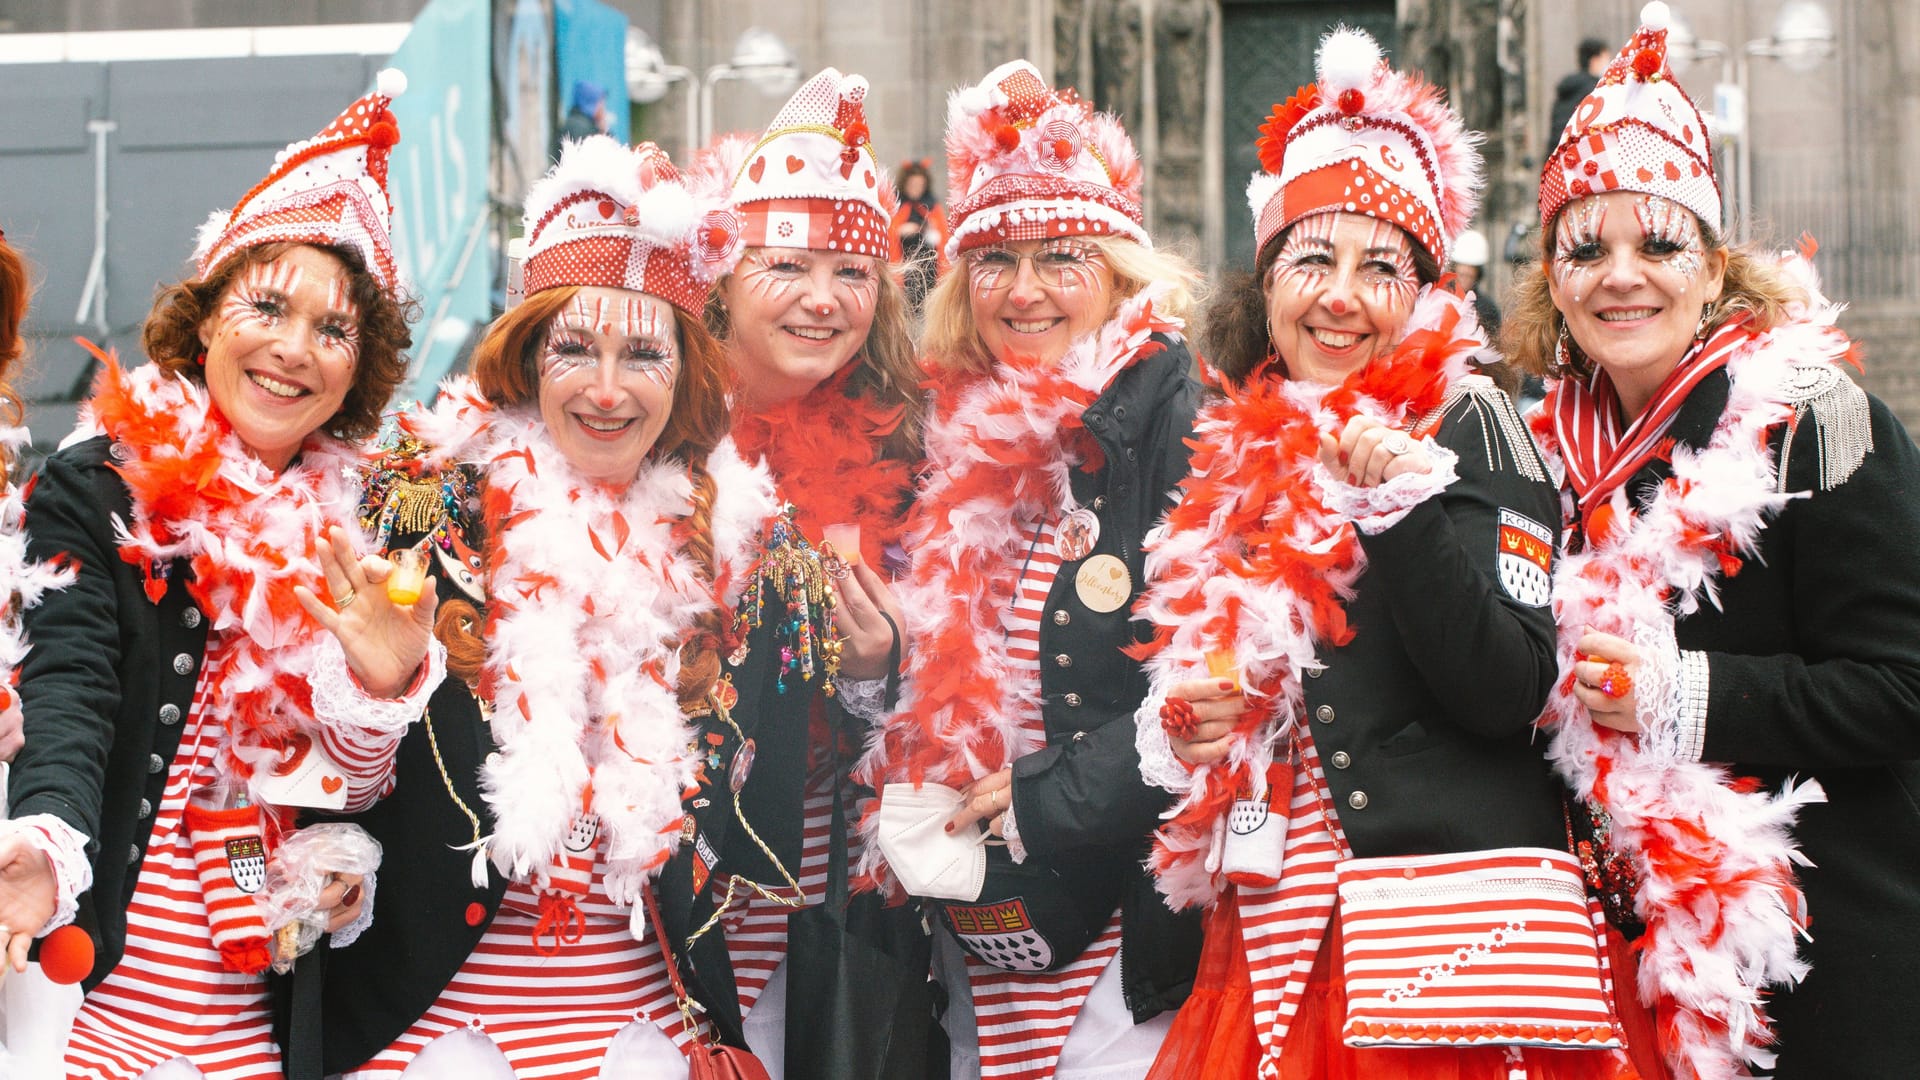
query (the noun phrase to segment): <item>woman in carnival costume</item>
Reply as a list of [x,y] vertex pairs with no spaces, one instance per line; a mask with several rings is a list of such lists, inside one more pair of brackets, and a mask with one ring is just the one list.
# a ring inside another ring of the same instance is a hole
[[[405,87],[398,72],[382,72],[376,89],[311,139],[287,147],[260,185],[201,229],[196,277],[163,290],[142,333],[152,363],[129,372],[107,356],[78,429],[48,461],[26,505],[30,558],[72,566],[76,580],[25,615],[35,645],[19,671],[26,737],[9,782],[13,817],[0,841],[0,932],[18,941],[74,921],[94,938],[96,958],[66,1054],[70,1077],[277,1078],[283,1073],[268,1006],[269,931],[263,902],[280,892],[292,853],[338,828],[293,830],[296,808],[354,809],[391,789],[393,753],[441,675],[441,652],[431,647],[432,604],[394,605],[381,588],[387,565],[357,558],[347,532],[359,494],[352,475],[364,459],[352,440],[368,437],[405,369],[406,310],[389,241],[388,156],[399,135],[388,102]],[[345,943],[371,916],[374,852],[308,884],[315,924]]]
[[1209,908],[1200,980],[1153,1072],[1154,1077],[1612,1077],[1623,1065],[1599,937],[1564,835],[1561,789],[1530,731],[1553,680],[1549,571],[1558,534],[1554,490],[1509,399],[1468,362],[1485,345],[1470,304],[1437,281],[1452,240],[1469,222],[1481,184],[1476,141],[1435,86],[1391,69],[1369,35],[1339,27],[1320,43],[1315,81],[1275,107],[1258,140],[1262,166],[1247,189],[1258,241],[1255,275],[1222,292],[1209,315],[1224,393],[1196,422],[1194,470],[1147,555],[1150,583],[1141,612],[1159,626],[1138,726],[1143,775],[1181,797],[1157,836],[1151,863],[1159,888],[1176,908]]
[[1547,715],[1554,761],[1579,797],[1572,823],[1617,927],[1634,940],[1638,997],[1657,1019],[1662,1055],[1676,1076],[1718,1078],[1769,1069],[1778,1077],[1903,1075],[1920,1056],[1909,970],[1920,953],[1920,723],[1920,579],[1911,557],[1920,546],[1920,455],[1896,418],[1844,371],[1855,354],[1813,272],[1810,241],[1799,254],[1764,254],[1727,246],[1705,122],[1666,66],[1666,5],[1655,3],[1574,116],[1544,170],[1539,198],[1544,242],[1539,269],[1524,278],[1506,340],[1516,361],[1556,380],[1533,429],[1561,477],[1569,548],[1554,581],[1561,677]]
[[661,150],[593,136],[572,145],[527,197],[525,300],[494,323],[476,350],[472,377],[449,382],[434,408],[401,416],[402,438],[374,475],[363,512],[381,547],[430,554],[446,572],[438,633],[448,644],[452,674],[400,755],[401,794],[357,819],[392,851],[390,888],[407,888],[410,904],[332,960],[325,985],[325,1069],[352,1077],[682,1076],[718,1042],[742,1046],[741,1009],[712,888],[790,896],[799,845],[739,809],[760,783],[797,788],[811,686],[833,679],[831,602],[820,562],[783,515],[766,471],[741,459],[728,436],[724,359],[700,318],[714,282],[733,267],[742,249],[738,219],[720,200],[692,191]]
[[1147,686],[1139,665],[1121,650],[1138,642],[1129,609],[1143,579],[1141,541],[1187,468],[1189,426],[1201,396],[1181,330],[1194,276],[1178,258],[1153,248],[1142,225],[1140,161],[1119,122],[1046,85],[1031,63],[1012,61],[950,98],[947,130],[955,269],[929,294],[924,348],[936,393],[925,436],[927,467],[908,531],[912,570],[900,587],[909,640],[908,687],[899,710],[876,729],[858,776],[881,793],[865,821],[864,865],[875,885],[926,898],[937,911],[937,965],[951,1001],[946,1014],[955,1076],[1103,1076],[1144,1072],[1193,977],[1199,921],[1167,910],[1140,866],[1166,796],[1139,779],[1132,716]]
[[[902,538],[920,447],[923,398],[907,300],[888,254],[888,218],[894,190],[871,148],[865,113],[866,79],[827,67],[797,90],[762,135],[725,137],[699,165],[728,190],[747,245],[739,266],[718,283],[707,309],[708,323],[724,346],[736,383],[733,435],[744,457],[765,462],[802,532],[816,545],[828,537],[842,642],[839,699],[816,694],[810,704],[805,792],[762,785],[752,800],[766,826],[807,840],[798,878],[806,889],[804,913],[749,894],[727,920],[750,1042],[790,1077],[923,1076],[925,1039],[933,1011],[927,992],[928,947],[918,913],[870,894],[848,898],[853,793],[845,776],[861,748],[860,732],[846,726],[847,694],[858,696],[862,715],[878,713],[899,657],[898,611],[886,582],[905,568]],[[842,954],[852,948],[862,955],[856,968]]]

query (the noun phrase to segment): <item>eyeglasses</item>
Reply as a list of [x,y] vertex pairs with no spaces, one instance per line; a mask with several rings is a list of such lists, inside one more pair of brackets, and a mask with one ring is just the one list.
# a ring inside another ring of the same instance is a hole
[[1094,269],[1102,260],[1100,249],[1094,245],[1080,240],[1056,240],[1047,242],[1032,252],[1021,254],[1004,245],[984,247],[968,253],[966,259],[972,283],[977,291],[992,293],[1010,288],[1017,277],[1020,263],[1029,261],[1036,279],[1044,286],[1059,287],[1090,284]]

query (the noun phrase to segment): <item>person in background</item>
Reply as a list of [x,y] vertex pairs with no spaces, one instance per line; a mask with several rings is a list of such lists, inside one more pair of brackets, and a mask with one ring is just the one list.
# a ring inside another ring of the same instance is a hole
[[1605,41],[1594,37],[1585,37],[1579,43],[1577,49],[1577,69],[1560,78],[1555,88],[1555,96],[1550,109],[1547,154],[1552,154],[1560,145],[1560,136],[1582,101],[1593,91],[1608,62],[1611,50]]
[[1554,585],[1560,672],[1544,723],[1551,754],[1576,796],[1569,824],[1623,944],[1615,981],[1658,1019],[1660,1049],[1676,1076],[1885,1077],[1910,1075],[1920,1058],[1919,995],[1911,975],[1920,956],[1920,497],[1920,452],[1893,412],[1853,382],[1856,353],[1813,271],[1811,241],[1794,255],[1727,246],[1706,123],[1667,65],[1667,5],[1654,3],[1565,132],[1540,181],[1544,244],[1513,292],[1505,338],[1512,361],[1554,379],[1532,427],[1543,449],[1563,466],[1567,545]]
[[22,493],[14,475],[20,450],[30,443],[30,435],[22,425],[25,411],[11,382],[26,351],[20,328],[26,314],[31,288],[27,264],[0,231],[0,763],[9,762],[20,748],[22,715],[14,688],[17,669],[28,647],[20,624],[21,608],[37,602],[41,594],[71,577],[57,568],[40,568],[26,559]]
[[733,436],[746,459],[764,461],[803,534],[816,546],[828,538],[842,649],[837,695],[809,688],[805,789],[757,788],[751,811],[769,827],[806,835],[799,877],[806,890],[801,910],[759,896],[741,896],[726,917],[748,1040],[778,1078],[922,1077],[933,1012],[927,980],[928,946],[917,912],[869,893],[848,900],[847,866],[860,858],[853,828],[857,791],[846,776],[864,741],[865,723],[850,723],[846,709],[857,698],[880,710],[899,661],[898,609],[887,583],[906,566],[902,536],[919,456],[924,400],[908,302],[888,253],[887,225],[893,188],[871,147],[865,109],[869,88],[865,78],[828,67],[800,86],[761,135],[723,138],[698,162],[741,217],[745,252],[738,267],[719,282],[705,312],[736,381]]
[[[27,502],[28,557],[71,562],[77,579],[26,613],[34,644],[20,672],[25,741],[8,778],[12,817],[0,832],[0,936],[17,971],[34,937],[73,921],[95,940],[95,959],[67,1048],[66,1075],[77,1080],[189,1078],[279,1080],[283,1058],[270,1026],[267,968],[276,958],[260,904],[285,856],[319,834],[296,825],[299,808],[361,809],[391,791],[393,754],[441,678],[444,653],[432,646],[433,602],[396,604],[383,587],[389,564],[359,557],[348,534],[359,492],[351,477],[406,366],[409,309],[391,244],[386,164],[400,133],[388,105],[405,78],[391,70],[320,133],[283,153],[266,179],[201,229],[194,277],[161,290],[142,333],[150,364],[129,371],[107,356],[76,432],[46,463]],[[312,901],[319,923],[343,945],[371,919],[372,873],[326,872]]]
[[557,136],[563,143],[581,140],[589,136],[609,132],[614,119],[606,104],[607,91],[597,83],[581,79],[574,84],[569,108]]
[[930,166],[926,159],[903,163],[896,178],[899,203],[892,217],[893,259],[905,264],[907,294],[915,314],[919,313],[926,294],[949,266],[944,249],[948,233],[947,220],[933,193]]
[[[911,573],[899,587],[910,647],[903,707],[883,720],[857,775],[881,793],[867,820],[866,868],[875,882],[925,897],[938,921],[935,968],[948,993],[953,1076],[1142,1076],[1190,985],[1198,956],[1198,913],[1174,914],[1154,892],[1140,861],[1168,796],[1139,778],[1133,714],[1147,686],[1138,663],[1123,652],[1144,630],[1130,615],[1143,578],[1141,544],[1187,470],[1190,423],[1202,395],[1181,330],[1197,277],[1179,258],[1152,246],[1143,222],[1140,158],[1118,120],[1047,86],[1031,63],[1018,59],[951,96],[947,138],[956,266],[929,295],[923,348],[935,388],[925,444],[928,462],[909,531]],[[937,852],[886,827],[901,810],[938,798],[921,821],[961,846],[980,879],[946,883],[922,861]]]
[[1501,316],[1500,310],[1494,298],[1492,283],[1485,276],[1489,258],[1489,245],[1484,235],[1476,229],[1465,229],[1455,240],[1449,269],[1457,278],[1461,292],[1471,294],[1474,309],[1486,338],[1490,341],[1497,339]]

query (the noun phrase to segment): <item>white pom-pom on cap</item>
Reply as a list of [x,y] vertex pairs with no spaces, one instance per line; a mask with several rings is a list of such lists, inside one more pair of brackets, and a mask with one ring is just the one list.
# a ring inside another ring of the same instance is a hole
[[1642,27],[1655,30],[1668,29],[1671,25],[1671,12],[1668,4],[1660,0],[1651,0],[1642,9],[1640,15],[1640,23]]
[[858,104],[863,102],[869,91],[869,84],[865,77],[857,74],[849,74],[844,76],[839,85],[839,94],[841,99]]
[[1384,56],[1377,42],[1364,31],[1340,25],[1323,37],[1316,54],[1316,68],[1321,89],[1330,97],[1345,89],[1364,89],[1371,81]]
[[376,92],[389,98],[397,98],[407,92],[408,80],[404,72],[397,68],[384,68],[376,76]]

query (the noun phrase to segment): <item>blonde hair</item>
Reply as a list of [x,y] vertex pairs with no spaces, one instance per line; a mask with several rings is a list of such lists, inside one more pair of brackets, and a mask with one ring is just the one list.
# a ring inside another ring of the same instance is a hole
[[[1186,319],[1197,305],[1201,288],[1201,277],[1184,257],[1169,250],[1150,248],[1125,237],[1103,236],[1089,238],[1101,253],[1113,275],[1113,307],[1130,299],[1152,283],[1168,283],[1170,291],[1155,305],[1158,313]],[[946,274],[926,297],[922,350],[930,369],[987,372],[996,360],[989,354],[973,321],[969,277],[963,261]]]
[[[1569,375],[1583,378],[1593,373],[1594,364],[1569,338],[1568,363],[1560,363],[1556,348],[1565,323],[1549,292],[1545,268],[1552,258],[1553,222],[1541,230],[1541,256],[1524,270],[1513,288],[1513,300],[1503,319],[1499,346],[1508,363],[1532,374],[1555,378]],[[1705,253],[1724,252],[1726,259],[1720,296],[1708,305],[1705,331],[1709,334],[1736,316],[1745,316],[1754,331],[1767,331],[1785,321],[1789,305],[1808,300],[1803,288],[1791,281],[1772,256],[1753,247],[1728,247],[1706,223],[1698,223]]]

